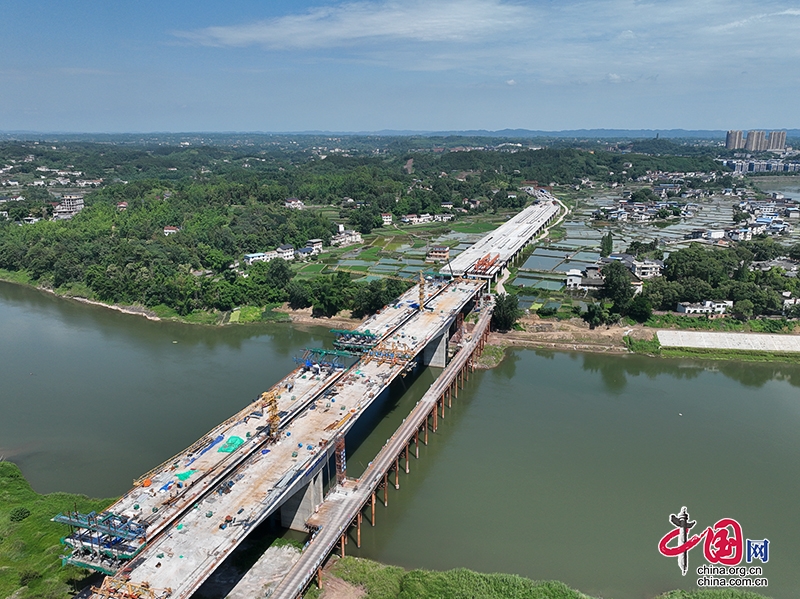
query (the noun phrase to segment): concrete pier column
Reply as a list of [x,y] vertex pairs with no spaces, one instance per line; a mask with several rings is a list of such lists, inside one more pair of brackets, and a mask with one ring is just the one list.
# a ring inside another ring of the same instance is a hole
[[315,511],[318,506],[321,505],[324,499],[323,494],[322,475],[321,470],[307,485],[299,490],[280,507],[281,526],[302,532],[306,532],[305,522]]
[[399,455],[397,455],[395,461],[395,488],[399,490]]
[[363,513],[359,512],[357,518],[357,547],[360,548],[361,546],[361,532],[362,514]]
[[419,430],[418,430],[416,431],[415,432],[415,458],[419,460]]
[[384,474],[384,479],[383,483],[384,497],[383,501],[385,507],[388,507],[388,472]]
[[423,351],[423,362],[425,365],[443,368],[447,366],[447,358],[448,336],[446,332],[441,335],[431,340]]
[[406,443],[405,448],[405,470],[406,474],[408,474],[410,470],[409,469],[409,443]]
[[375,524],[375,513],[376,497],[376,493],[373,491],[371,495],[371,524],[374,528]]

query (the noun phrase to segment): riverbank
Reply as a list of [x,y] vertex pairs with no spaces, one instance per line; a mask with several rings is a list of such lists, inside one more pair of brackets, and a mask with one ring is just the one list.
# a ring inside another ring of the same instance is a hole
[[[489,335],[486,349],[476,365],[480,369],[494,368],[502,362],[507,348],[520,348],[619,354],[636,353],[653,357],[688,358],[707,360],[740,360],[747,361],[800,363],[800,352],[720,348],[680,347],[665,347],[659,343],[656,330],[647,325],[613,325],[590,328],[582,319],[558,320],[542,319],[537,316],[529,316],[520,320],[514,330],[505,333],[493,332]],[[769,335],[773,340],[793,336],[786,333],[782,335]],[[732,333],[725,336],[736,335],[749,335],[745,333]],[[664,330],[682,330],[678,328]]]
[[83,586],[82,581],[88,576],[88,572],[72,566],[62,567],[59,557],[64,548],[59,541],[66,531],[65,526],[51,522],[51,518],[60,512],[76,509],[82,512],[102,511],[114,500],[108,499],[92,499],[85,496],[63,493],[39,494],[34,491],[17,466],[13,463],[2,461],[0,465],[0,597],[18,599],[58,599],[68,597]]
[[[312,586],[303,597],[310,599],[444,599],[467,597],[475,599],[594,599],[558,581],[537,581],[511,574],[484,574],[465,569],[458,569],[441,572],[422,570],[407,571],[398,567],[385,565],[361,558],[346,557],[331,559],[324,569],[322,591]],[[745,591],[725,590],[699,590],[695,591],[670,591],[655,599],[765,599],[765,596]]]
[[335,328],[355,328],[365,319],[352,318],[349,311],[344,311],[333,317],[323,317],[313,316],[311,308],[295,310],[288,307],[288,303],[272,304],[265,306],[242,306],[229,311],[195,311],[187,315],[181,315],[167,306],[153,306],[112,304],[89,298],[82,295],[85,291],[80,288],[55,289],[33,283],[26,273],[0,269],[0,281],[23,286],[64,299],[112,310],[129,315],[140,316],[152,321],[179,322],[183,324],[211,326],[244,325],[264,323],[290,323],[305,327],[328,326]]

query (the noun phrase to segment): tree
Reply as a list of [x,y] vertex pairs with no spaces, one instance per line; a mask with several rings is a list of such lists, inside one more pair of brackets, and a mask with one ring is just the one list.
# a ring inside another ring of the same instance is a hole
[[633,319],[640,323],[643,323],[649,319],[652,315],[652,306],[647,298],[642,294],[637,294],[630,303],[627,313]]
[[634,290],[631,285],[631,277],[627,268],[620,261],[613,261],[602,268],[602,274],[604,278],[604,284],[601,290],[602,296],[613,301],[613,310],[624,315],[634,294]]
[[494,311],[492,315],[492,325],[496,330],[503,331],[507,331],[511,330],[521,314],[519,307],[517,295],[505,294],[500,294],[496,296]]
[[745,299],[734,303],[733,310],[734,315],[741,320],[746,320],[753,316],[754,306],[753,302],[749,300]]
[[589,325],[591,330],[605,323],[608,318],[608,313],[601,303],[592,303],[587,306],[587,311],[583,313],[582,317]]
[[613,251],[613,237],[611,232],[609,231],[601,238],[600,249],[600,253],[601,257],[606,257],[610,255]]

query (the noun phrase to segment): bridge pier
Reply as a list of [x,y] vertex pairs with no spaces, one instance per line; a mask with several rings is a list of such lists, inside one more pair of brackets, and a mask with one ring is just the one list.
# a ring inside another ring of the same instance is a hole
[[308,484],[299,490],[280,507],[281,526],[294,530],[302,532],[306,532],[305,522],[315,511],[319,505],[321,505],[324,499],[323,495],[322,474],[321,469]]
[[434,337],[423,350],[423,364],[427,366],[431,366],[439,368],[445,368],[447,364],[448,335],[449,327],[438,337]]

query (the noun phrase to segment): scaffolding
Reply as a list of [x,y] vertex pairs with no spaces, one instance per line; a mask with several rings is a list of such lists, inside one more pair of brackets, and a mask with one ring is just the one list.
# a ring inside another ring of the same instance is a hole
[[[316,367],[325,367],[337,369],[342,369],[347,368],[357,361],[358,355],[352,352],[336,349],[331,350],[319,348],[306,348],[302,357],[298,358],[294,358],[295,362],[310,370]],[[352,363],[348,365],[343,360],[347,358],[353,358]]]
[[406,347],[392,342],[383,342],[367,352],[364,361],[364,363],[374,360],[381,364],[387,363],[396,364],[403,364],[412,360],[414,356]]
[[368,331],[341,330],[333,329],[330,332],[337,336],[333,343],[336,349],[343,350],[365,351],[375,346],[379,340],[378,336]]
[[103,512],[99,514],[92,512],[85,514],[74,512],[60,513],[52,519],[52,521],[68,525],[75,528],[86,529],[113,537],[117,537],[129,541],[144,537],[146,532],[146,525],[132,521],[127,517],[118,515],[111,512]]
[[345,440],[343,435],[341,435],[336,439],[335,452],[336,476],[337,480],[337,484],[342,485],[346,478],[346,459]]

